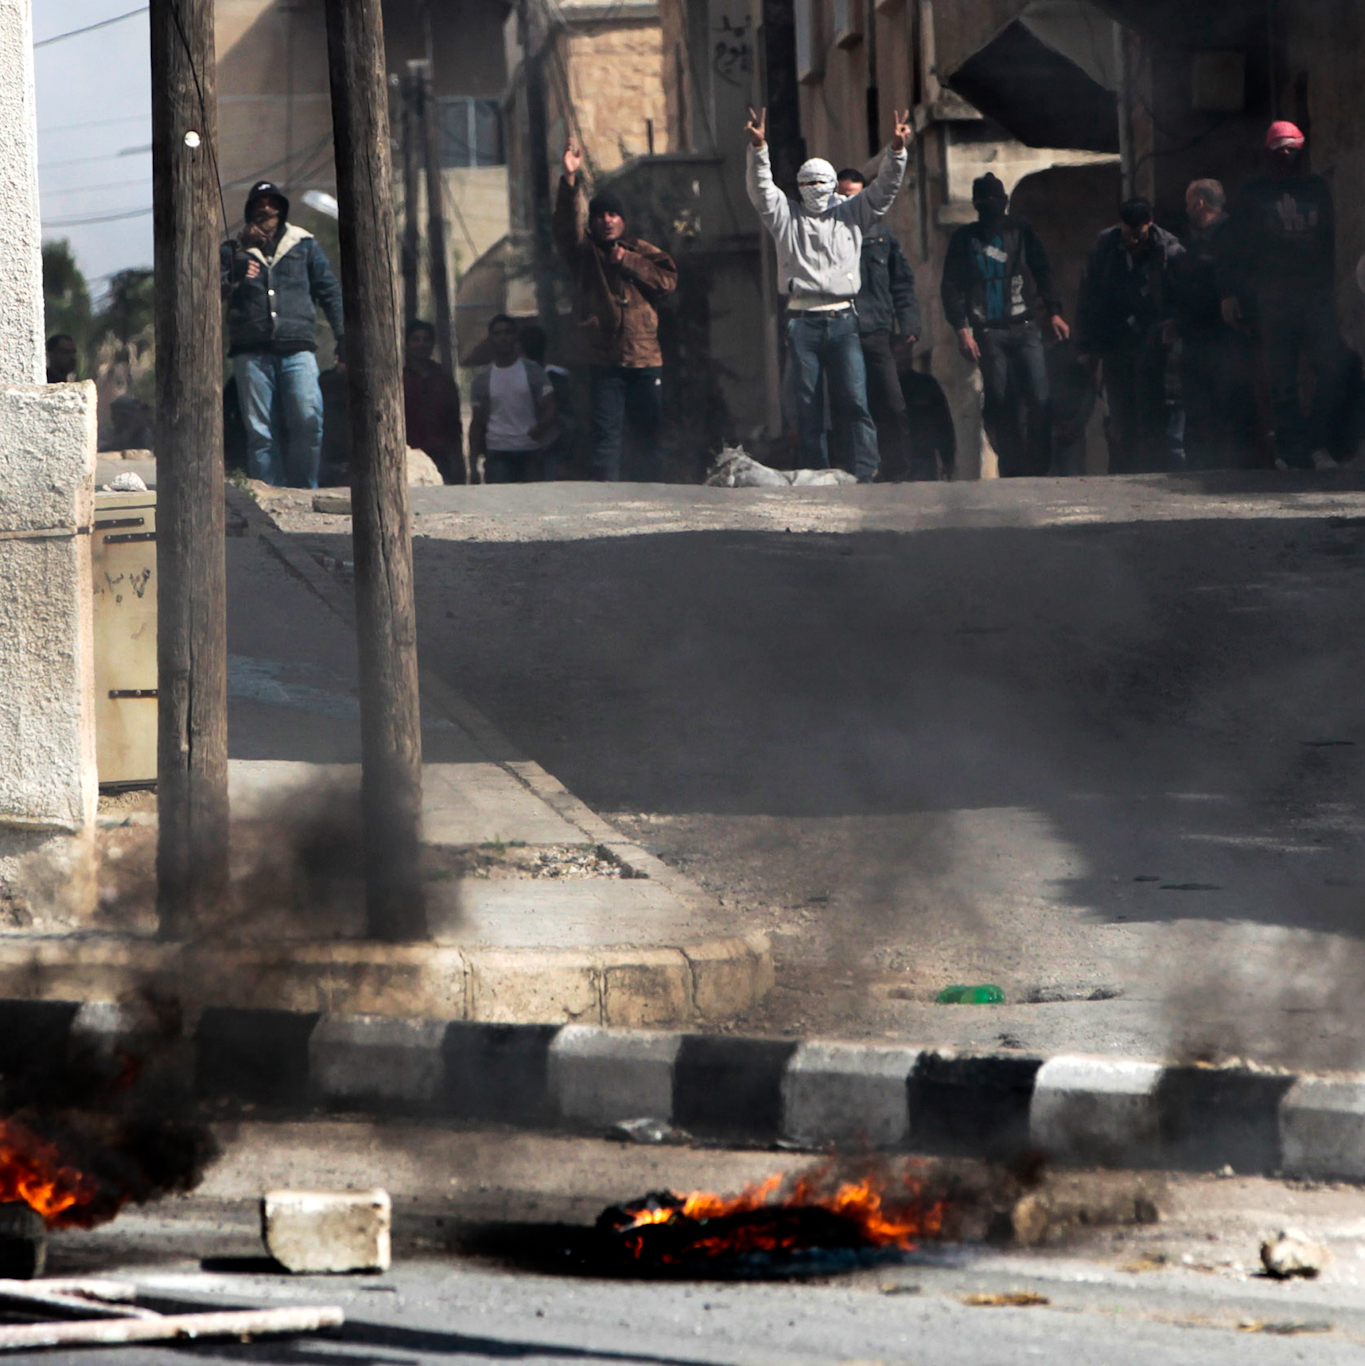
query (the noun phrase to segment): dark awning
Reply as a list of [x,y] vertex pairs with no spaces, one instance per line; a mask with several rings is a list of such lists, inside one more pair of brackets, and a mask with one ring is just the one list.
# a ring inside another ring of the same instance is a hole
[[948,84],[978,109],[1028,146],[1115,153],[1119,150],[1116,96],[1063,54],[1040,39],[1025,23],[1017,19],[949,76]]

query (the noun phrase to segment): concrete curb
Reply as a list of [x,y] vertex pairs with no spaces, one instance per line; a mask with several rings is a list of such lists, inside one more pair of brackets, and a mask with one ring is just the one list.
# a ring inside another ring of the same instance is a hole
[[[569,1025],[506,1024],[211,1007],[203,1012],[186,1041],[197,1093],[205,1103],[284,1118],[322,1112],[499,1124],[547,1131],[602,1133],[624,1120],[649,1117],[683,1129],[697,1141],[817,1149],[840,1145],[1006,1160],[1041,1149],[1057,1162],[1204,1171],[1224,1169],[1316,1179],[1365,1179],[1365,1076],[1316,1077],[1232,1067],[1174,1066],[1124,1059],[976,1054],[907,1046],[720,1036]],[[76,1048],[136,1046],[146,1024],[127,1008],[69,1002],[0,1000],[0,1073],[53,1075]]]

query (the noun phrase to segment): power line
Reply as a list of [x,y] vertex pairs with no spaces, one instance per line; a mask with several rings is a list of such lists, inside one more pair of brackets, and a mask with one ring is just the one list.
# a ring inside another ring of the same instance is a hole
[[152,151],[151,145],[123,149],[115,153],[38,164],[38,170],[41,171],[82,164],[103,163],[116,158],[135,155],[148,154]]
[[149,7],[145,5],[139,8],[105,20],[79,28],[61,33],[34,43],[33,46],[35,50],[66,39],[113,25],[142,13],[146,13]]
[[76,217],[49,219],[43,220],[43,227],[64,227],[94,224],[131,219],[151,215],[153,210],[150,206],[145,208],[110,214],[87,217]]
[[37,130],[39,136],[54,133],[79,130],[87,127],[111,125],[137,121],[149,121],[151,115],[145,112],[135,115],[123,116],[111,119],[92,119],[64,125],[57,125]]
[[51,189],[44,189],[40,191],[44,199],[60,195],[92,192],[110,188],[119,188],[137,185],[151,184],[152,180],[148,177],[134,179],[127,179],[116,182],[103,182],[92,185],[82,185]]

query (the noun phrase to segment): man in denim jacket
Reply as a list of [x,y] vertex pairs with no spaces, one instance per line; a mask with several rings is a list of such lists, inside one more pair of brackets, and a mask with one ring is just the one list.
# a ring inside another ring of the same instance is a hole
[[233,369],[242,416],[248,434],[247,467],[250,477],[276,485],[318,487],[323,411],[316,357],[316,312],[323,308],[341,353],[344,328],[340,287],[319,244],[308,231],[288,222],[289,201],[276,185],[262,181],[253,186],[246,200],[243,228],[236,239],[223,243],[220,252],[221,278]]

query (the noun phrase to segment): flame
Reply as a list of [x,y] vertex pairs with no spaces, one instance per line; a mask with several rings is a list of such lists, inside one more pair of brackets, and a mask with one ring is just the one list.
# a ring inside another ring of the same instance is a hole
[[[922,1181],[909,1173],[894,1182],[875,1170],[856,1180],[846,1180],[830,1189],[828,1164],[789,1180],[776,1173],[728,1198],[711,1191],[694,1191],[662,1206],[628,1205],[621,1210],[632,1221],[618,1228],[622,1241],[636,1259],[644,1256],[649,1242],[644,1232],[651,1226],[694,1221],[699,1227],[685,1249],[688,1256],[790,1250],[802,1245],[802,1235],[796,1227],[782,1228],[769,1217],[785,1211],[822,1210],[848,1221],[869,1247],[911,1250],[921,1238],[938,1236],[942,1230],[946,1201],[926,1198]],[[726,1227],[708,1233],[708,1222],[725,1219]],[[758,1215],[751,1223],[734,1216]],[[674,1255],[663,1253],[660,1260],[673,1261]]]
[[91,1177],[68,1165],[57,1145],[39,1137],[13,1119],[0,1121],[0,1202],[24,1202],[45,1219],[50,1227],[60,1224],[81,1222],[81,1208],[93,1201],[98,1193],[98,1183]]

